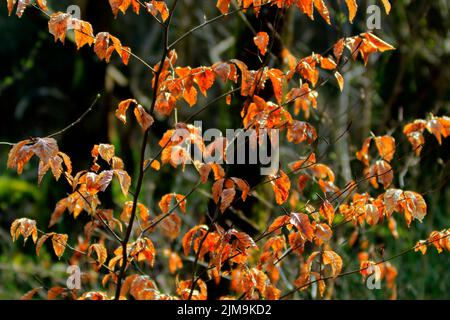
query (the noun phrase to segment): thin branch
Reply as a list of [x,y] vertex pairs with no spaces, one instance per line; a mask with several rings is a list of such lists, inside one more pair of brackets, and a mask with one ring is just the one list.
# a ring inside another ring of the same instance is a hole
[[[181,41],[196,31],[210,24],[223,18],[240,12],[246,9],[242,7],[241,7],[223,14],[219,15],[215,17],[205,21],[199,25],[189,30],[175,40],[169,45],[169,49],[171,49]],[[262,7],[271,3],[271,1],[270,1],[266,3],[258,6],[252,6],[255,7]]]
[[[133,204],[130,217],[129,224],[122,242],[122,249],[123,255],[121,269],[117,281],[115,300],[119,300],[122,283],[122,280],[125,274],[127,265],[128,257],[127,247],[131,234],[136,214],[138,200],[142,187],[145,172],[144,168],[146,148],[150,130],[148,129],[144,132],[144,136],[142,142],[140,154],[139,171],[136,188],[133,200]],[[164,46],[159,68],[155,75],[154,82],[152,104],[150,108],[150,115],[153,115],[157,99],[160,76],[162,72],[164,63],[168,55],[169,51],[168,47],[170,26],[172,19],[178,0],[175,0],[170,10],[169,16],[164,31]]]
[[64,133],[82,121],[92,110],[96,104],[101,95],[102,94],[98,93],[95,98],[94,100],[87,110],[76,120],[64,128],[54,133],[47,136],[47,138],[51,138],[55,136],[60,135]]

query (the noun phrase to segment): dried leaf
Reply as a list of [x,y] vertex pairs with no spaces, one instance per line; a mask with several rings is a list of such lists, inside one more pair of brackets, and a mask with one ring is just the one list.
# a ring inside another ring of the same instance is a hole
[[356,15],[358,7],[356,0],[346,0],[347,8],[348,6],[349,15],[349,19],[350,23],[353,23],[353,21]]
[[291,185],[289,177],[281,170],[280,169],[279,176],[277,177],[271,177],[271,182],[273,190],[275,195],[276,203],[279,205],[283,204],[288,198]]
[[255,44],[258,48],[262,56],[263,54],[263,57],[266,53],[268,44],[269,44],[269,37],[267,33],[265,32],[258,32],[254,38],[253,39],[253,40]]
[[107,252],[106,248],[101,244],[97,243],[90,246],[89,245],[88,254],[86,255],[91,256],[93,250],[96,254],[97,255],[97,259],[96,259],[99,265],[103,265],[106,262],[107,258]]
[[319,209],[320,214],[326,219],[329,225],[331,225],[333,222],[335,214],[335,211],[333,206],[328,200],[324,200],[326,201],[323,201]]
[[134,113],[138,122],[141,127],[143,131],[147,131],[154,122],[154,120],[152,116],[146,112],[144,108],[140,105],[137,105],[134,110]]
[[290,223],[296,227],[298,231],[300,231],[304,237],[310,241],[312,241],[314,234],[314,229],[309,220],[309,216],[303,213],[291,213]]
[[60,258],[63,254],[65,250],[68,237],[68,235],[66,234],[58,234],[54,233],[52,236],[52,242],[54,251],[58,258]]
[[48,23],[49,32],[54,36],[55,42],[59,39],[62,43],[64,43],[68,26],[71,20],[71,15],[67,13],[59,12],[51,14],[50,19]]

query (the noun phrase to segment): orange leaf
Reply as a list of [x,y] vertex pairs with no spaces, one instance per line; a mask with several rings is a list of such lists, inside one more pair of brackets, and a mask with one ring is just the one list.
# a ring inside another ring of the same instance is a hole
[[329,225],[331,225],[334,219],[335,213],[335,211],[333,205],[327,200],[325,200],[321,205],[319,209],[320,214],[326,219]]
[[187,202],[184,195],[180,194],[178,194],[170,193],[163,196],[159,202],[159,206],[161,210],[163,213],[167,213],[170,211],[171,207],[172,200],[176,200],[173,207],[178,204],[180,208],[183,213],[186,213],[186,204]]
[[269,78],[271,81],[274,92],[274,95],[278,103],[282,103],[283,87],[284,74],[281,70],[277,69],[270,69],[267,74],[268,74]]
[[289,195],[291,184],[289,177],[281,170],[280,169],[279,177],[271,177],[271,182],[273,190],[275,194],[276,203],[280,205],[284,203],[287,199]]
[[255,44],[258,48],[260,52],[263,56],[266,54],[268,43],[269,45],[269,37],[267,33],[265,32],[258,32],[254,38],[253,39],[253,40]]
[[294,120],[288,127],[287,133],[287,137],[288,141],[293,143],[298,144],[304,141],[306,141],[309,145],[313,143],[317,138],[317,133],[315,128],[311,124],[302,121]]
[[48,238],[52,237],[54,233],[49,233],[41,236],[38,240],[36,244],[36,254],[38,257],[42,246]]
[[75,41],[78,50],[86,44],[90,46],[94,43],[94,38],[92,25],[88,22],[76,19],[72,19],[75,26],[74,31],[75,37]]
[[303,213],[291,213],[290,223],[296,227],[298,231],[300,231],[304,237],[310,241],[312,241],[314,233],[314,229],[310,223],[308,215],[307,215]]
[[323,0],[314,0],[314,5],[316,9],[317,9],[324,20],[330,25],[331,25],[330,14],[329,16],[329,11]]
[[323,179],[328,178],[330,182],[334,182],[335,180],[335,176],[332,170],[327,166],[323,164],[314,164],[310,169],[310,170],[315,177],[319,179]]
[[250,191],[250,187],[246,181],[242,179],[234,177],[231,178],[233,181],[242,192],[242,200],[245,201]]
[[105,247],[101,244],[97,243],[90,246],[89,245],[88,254],[86,255],[90,256],[93,250],[94,252],[95,250],[97,257],[97,262],[101,265],[105,263],[107,259],[107,251]]
[[231,0],[218,0],[216,5],[218,9],[219,9],[222,14],[224,14],[228,13],[229,7]]
[[297,2],[296,0],[296,4],[302,12],[309,16],[310,19],[314,20],[313,13],[314,8],[313,5],[314,0],[298,0]]
[[56,233],[52,235],[52,242],[54,251],[58,258],[60,258],[63,254],[65,250],[68,237],[68,235],[66,234],[56,234]]
[[59,39],[62,43],[64,43],[68,25],[71,20],[71,15],[67,13],[58,12],[56,13],[51,14],[50,19],[48,23],[49,32],[54,36],[55,42]]
[[231,62],[235,63],[237,65],[241,72],[241,95],[244,96],[248,96],[252,94],[254,83],[254,77],[250,72],[248,69],[247,65],[241,61],[236,59],[232,59]]
[[415,219],[419,220],[421,223],[427,212],[427,207],[426,203],[421,195],[415,192],[409,191],[405,191],[403,194],[404,201],[401,202],[401,205],[405,211],[405,214],[411,215]]
[[138,105],[137,101],[134,99],[128,99],[120,102],[117,109],[116,110],[115,114],[117,118],[125,124],[126,124],[126,112],[132,102],[133,103],[136,105]]
[[197,233],[198,232],[200,233],[200,237],[203,237],[206,232],[207,232],[208,228],[206,225],[197,225],[190,229],[184,236],[182,240],[182,244],[185,256],[186,254],[186,257],[189,253],[194,237]]
[[383,52],[393,50],[395,50],[395,47],[382,40],[376,36],[372,33],[371,32],[367,32],[362,34],[370,43],[376,47],[378,51]]
[[389,162],[393,159],[396,149],[395,143],[395,139],[388,135],[384,135],[386,136],[380,136],[375,138],[375,143],[381,158]]
[[110,164],[112,159],[115,155],[115,149],[114,145],[106,144],[101,144],[94,146],[93,153],[93,155],[95,155],[97,151],[99,156],[100,155],[108,164]]
[[337,71],[334,74],[335,77],[338,83],[340,91],[342,92],[344,87],[344,79],[341,73]]
[[324,251],[322,255],[322,257],[324,265],[331,265],[332,271],[332,277],[336,278],[341,272],[343,264],[342,259],[336,252],[332,251]]
[[155,17],[156,17],[158,13],[161,15],[162,22],[164,22],[168,19],[169,15],[169,11],[165,2],[166,1],[160,1],[152,0],[151,2],[145,3],[146,5],[147,11]]
[[321,68],[325,69],[326,70],[333,70],[337,68],[337,65],[332,58],[321,58],[320,60],[320,64]]
[[117,17],[119,10],[120,10],[124,15],[131,4],[133,11],[137,14],[139,14],[140,4],[138,0],[109,0],[110,5],[112,10],[115,17]]
[[183,265],[182,261],[180,257],[177,253],[173,251],[169,251],[168,253],[169,259],[169,269],[170,273],[174,274],[178,269],[182,269]]
[[349,12],[349,19],[350,23],[353,23],[353,21],[356,15],[358,7],[356,0],[346,0],[346,2]]
[[267,232],[269,233],[277,231],[277,233],[280,233],[280,229],[285,226],[290,222],[291,217],[286,215],[282,215],[284,216],[277,217],[272,223],[269,227]]
[[215,79],[215,74],[212,70],[211,68],[205,67],[202,67],[194,69],[193,68],[192,72],[194,79],[203,95],[206,96],[206,91],[211,88],[214,83]]
[[53,287],[48,290],[47,299],[49,300],[53,300],[58,296],[62,294],[66,289],[67,288],[61,287]]
[[329,241],[332,237],[332,231],[329,225],[328,225],[324,223],[319,223],[321,224],[317,224],[315,230],[315,241],[316,245],[320,246],[320,245]]
[[68,202],[67,198],[61,199],[63,200],[58,201],[52,214],[50,219],[49,226],[50,227],[57,223],[59,219],[67,208],[68,204]]
[[369,156],[368,154],[370,146],[372,140],[371,136],[364,141],[364,142],[361,150],[356,153],[356,156],[359,161],[363,162],[365,166],[368,166],[369,164]]
[[391,9],[391,5],[389,1],[390,0],[381,0],[384,6],[386,13],[387,14],[389,14]]

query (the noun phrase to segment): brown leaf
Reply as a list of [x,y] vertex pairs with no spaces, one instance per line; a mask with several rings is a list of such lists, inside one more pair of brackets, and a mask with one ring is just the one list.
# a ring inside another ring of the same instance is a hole
[[71,15],[67,13],[59,12],[51,14],[50,19],[48,23],[49,32],[54,36],[55,42],[59,39],[62,43],[64,43],[68,26],[71,20]]
[[134,113],[138,122],[144,132],[145,131],[149,129],[150,127],[154,122],[154,120],[152,116],[146,112],[144,108],[140,105],[137,105],[134,110]]
[[53,287],[48,290],[47,297],[48,300],[53,300],[67,290],[63,287]]
[[220,196],[221,201],[220,204],[220,211],[223,213],[231,204],[235,196],[236,192],[236,191],[233,186],[233,188],[231,188],[223,189]]
[[35,288],[29,291],[23,295],[20,299],[21,300],[32,300],[32,299],[36,294],[39,291],[43,289],[43,287],[37,287],[39,288]]

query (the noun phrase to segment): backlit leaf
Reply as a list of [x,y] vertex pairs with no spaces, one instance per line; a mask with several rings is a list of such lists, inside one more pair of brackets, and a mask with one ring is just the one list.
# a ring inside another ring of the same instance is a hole
[[253,40],[259,51],[263,57],[266,53],[268,44],[269,44],[269,37],[267,33],[265,32],[258,32],[254,38],[253,39]]

